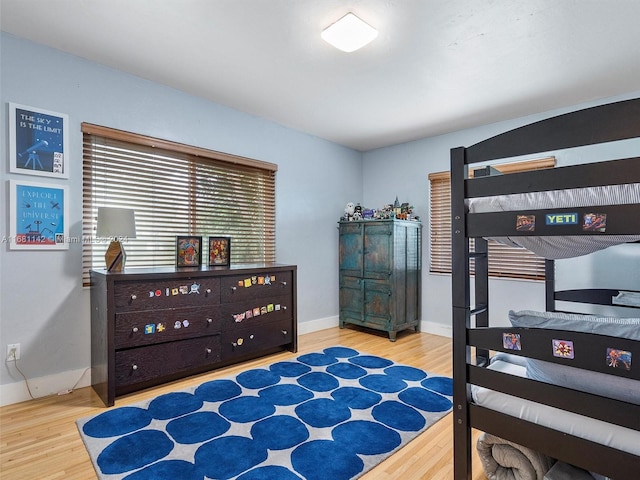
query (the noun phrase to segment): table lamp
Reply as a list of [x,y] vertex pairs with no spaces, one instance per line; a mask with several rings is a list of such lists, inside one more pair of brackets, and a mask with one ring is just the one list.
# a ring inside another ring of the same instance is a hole
[[121,242],[122,238],[136,238],[135,217],[134,210],[125,208],[105,207],[98,207],[97,228],[96,236],[112,238],[112,240],[105,254],[106,267],[109,272],[121,272],[124,268],[126,256],[124,248]]

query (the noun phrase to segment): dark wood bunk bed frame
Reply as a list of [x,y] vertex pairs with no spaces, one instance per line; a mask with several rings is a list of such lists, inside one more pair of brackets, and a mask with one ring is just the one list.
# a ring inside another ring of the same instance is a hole
[[[640,98],[594,107],[551,118],[512,130],[469,147],[451,149],[452,221],[452,266],[454,417],[454,476],[456,480],[471,479],[472,429],[477,429],[535,450],[562,461],[615,478],[636,478],[640,469],[640,457],[489,409],[473,402],[470,385],[476,385],[640,431],[640,406],[629,403],[485,369],[490,351],[501,351],[560,364],[549,352],[552,338],[571,338],[576,349],[600,351],[611,343],[610,336],[571,332],[558,337],[559,330],[489,327],[489,295],[487,241],[483,237],[526,235],[580,235],[594,233],[578,231],[580,225],[550,228],[536,222],[535,233],[515,232],[516,214],[539,213],[544,211],[469,214],[465,205],[465,199],[531,191],[542,191],[640,182],[640,157],[505,175],[468,178],[469,165],[520,156],[640,137]],[[596,211],[608,214],[606,233],[612,235],[636,235],[640,233],[640,204],[561,209],[553,209],[554,213],[570,212],[587,213]],[[555,311],[555,300],[612,305],[611,298],[617,291],[592,290],[555,292],[553,260],[546,260],[546,310]],[[621,374],[621,369],[606,369],[604,359],[594,355],[570,366],[640,380],[640,367]],[[523,351],[504,350],[502,343],[502,333],[521,333]],[[616,338],[617,347],[631,351],[640,362],[640,341]],[[469,261],[473,258],[475,262],[475,299],[471,298]],[[474,252],[470,251],[470,238],[475,238]]]

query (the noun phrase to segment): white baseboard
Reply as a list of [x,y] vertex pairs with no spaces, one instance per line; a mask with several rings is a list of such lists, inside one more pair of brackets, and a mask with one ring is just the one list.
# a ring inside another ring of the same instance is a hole
[[339,326],[339,316],[332,316],[313,320],[305,322],[298,323],[298,334],[301,335]]
[[452,329],[451,325],[445,325],[441,323],[422,321],[421,324],[421,332],[452,338]]
[[[43,377],[29,379],[29,387],[34,398],[39,398],[61,393],[67,391],[74,387],[79,388],[89,386],[91,382],[90,369],[78,369],[80,370],[67,371]],[[4,406],[21,402],[31,400],[25,381],[23,380],[13,383],[0,385],[0,406]]]

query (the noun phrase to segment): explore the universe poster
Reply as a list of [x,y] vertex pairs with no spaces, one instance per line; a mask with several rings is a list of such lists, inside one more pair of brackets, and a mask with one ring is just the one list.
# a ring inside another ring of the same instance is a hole
[[9,240],[11,249],[24,249],[55,250],[68,249],[68,200],[66,187],[52,184],[38,184],[11,180],[10,225],[10,236]]
[[68,178],[68,115],[12,103],[10,103],[10,172],[64,178]]

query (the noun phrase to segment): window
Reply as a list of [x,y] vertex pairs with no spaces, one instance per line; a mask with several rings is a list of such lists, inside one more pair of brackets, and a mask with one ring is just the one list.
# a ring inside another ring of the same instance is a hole
[[[450,172],[429,173],[430,191],[430,272],[441,273],[451,273],[451,199]],[[489,241],[489,275],[495,277],[521,278],[541,280],[545,279],[544,259],[523,248],[516,248],[504,245],[494,241]],[[555,157],[544,158],[544,159],[492,166],[505,174],[547,168],[553,168],[555,164]],[[473,271],[473,260],[469,268]]]
[[[278,166],[273,164],[83,123],[83,285],[89,285],[89,269],[104,268],[104,253],[108,245],[95,238],[97,209],[102,206],[131,208],[135,210],[137,237],[124,243],[127,255],[127,267],[175,265],[175,236],[180,235],[202,235],[205,246],[207,236],[232,236],[231,260],[235,263],[259,263],[275,261],[275,174]],[[207,264],[206,250],[203,254],[203,264]]]

